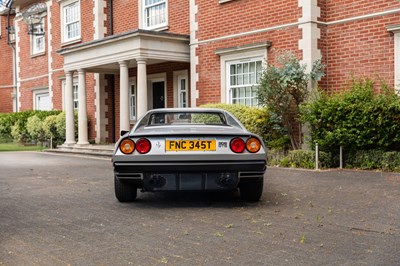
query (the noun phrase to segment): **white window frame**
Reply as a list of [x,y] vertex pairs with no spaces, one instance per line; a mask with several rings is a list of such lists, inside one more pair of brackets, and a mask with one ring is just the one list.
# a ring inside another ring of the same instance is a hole
[[263,69],[265,69],[267,60],[267,47],[270,45],[267,43],[261,43],[247,46],[222,49],[215,52],[218,55],[220,55],[221,82],[221,103],[230,103],[230,95],[228,81],[229,83],[228,74],[229,74],[228,67],[230,63],[239,61],[260,59],[263,65]]
[[174,71],[173,74],[173,88],[174,92],[173,95],[174,107],[182,107],[181,102],[182,101],[180,92],[182,92],[181,85],[181,81],[185,79],[185,84],[186,98],[185,96],[186,106],[184,107],[189,107],[189,90],[188,86],[189,82],[188,74],[188,70],[182,70],[178,71]]
[[[139,25],[140,28],[148,30],[163,30],[168,28],[168,0],[159,0],[160,2],[159,3],[151,4],[146,6],[146,0],[140,0],[139,3],[140,3],[139,12],[139,20],[141,25]],[[164,11],[165,15],[164,22],[152,25],[148,25],[147,22],[147,15],[146,17],[147,10],[153,7],[159,5],[163,5],[161,4],[165,4],[165,8]]]
[[43,109],[39,109],[39,98],[45,96],[47,96],[49,100],[48,107],[48,109],[45,109],[46,111],[51,110],[51,102],[49,89],[45,88],[47,89],[41,89],[33,90],[33,109],[36,110],[45,110]]
[[[68,44],[72,42],[80,41],[81,37],[81,14],[80,9],[81,11],[80,4],[80,0],[66,0],[68,1],[64,1],[60,4],[61,22],[61,31],[62,43],[64,44]],[[75,36],[68,38],[67,24],[66,19],[66,13],[65,15],[66,10],[69,6],[73,5],[76,4],[77,6],[77,10],[78,16],[77,14],[77,19],[69,23],[69,24],[78,23],[78,32],[77,36]]]
[[78,110],[79,104],[79,95],[78,82],[74,80],[73,85],[73,104],[74,110]]
[[[74,110],[78,110],[79,103],[78,94],[79,94],[78,89],[78,79],[79,78],[75,77],[73,79],[73,104]],[[66,81],[64,78],[62,81],[62,98],[63,110],[65,110],[65,93]]]
[[[178,107],[180,108],[184,108],[188,107],[188,83],[187,76],[178,76]],[[184,81],[184,83],[183,83],[185,88],[183,90],[182,87],[182,81]],[[185,93],[184,99],[182,99],[182,93]]]
[[[129,106],[130,120],[132,121],[136,121],[137,119],[137,90],[136,81],[135,79],[131,79],[129,83]],[[132,85],[133,87],[133,94],[132,91]]]
[[[248,58],[240,60],[234,61],[228,61],[226,64],[226,76],[227,98],[229,104],[237,103],[249,106],[258,106],[257,93],[255,92],[258,88],[259,84],[256,78],[260,78],[262,73],[262,69],[258,69],[257,66],[262,68],[263,59],[259,57],[255,58]],[[243,91],[245,95],[241,97],[239,96],[234,99],[238,100],[234,102],[233,93],[233,88],[239,91]],[[231,72],[232,65],[237,68],[241,67],[242,73],[238,74],[239,73],[233,74]],[[253,81],[252,83],[251,77],[251,73],[249,70],[250,64],[255,64]],[[240,79],[242,84],[231,84],[232,78],[237,82],[234,83],[239,83]],[[247,83],[243,82],[247,75]],[[247,66],[247,70],[246,72],[245,66]],[[247,94],[250,93],[250,95]]]
[[[44,34],[42,35],[31,35],[31,55],[39,55],[44,53],[45,51],[45,36]],[[41,22],[33,25],[34,28],[42,28],[44,33],[44,24],[43,19]],[[38,47],[37,45],[39,40],[41,40],[42,44],[42,47]]]

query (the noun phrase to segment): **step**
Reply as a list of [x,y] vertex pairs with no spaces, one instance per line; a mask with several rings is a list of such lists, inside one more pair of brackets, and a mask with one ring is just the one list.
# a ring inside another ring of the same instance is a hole
[[49,152],[58,153],[71,154],[78,154],[96,156],[108,157],[112,157],[114,150],[114,144],[106,145],[94,145],[88,144],[90,145],[76,145],[70,146],[60,145],[55,149],[48,149],[44,151]]

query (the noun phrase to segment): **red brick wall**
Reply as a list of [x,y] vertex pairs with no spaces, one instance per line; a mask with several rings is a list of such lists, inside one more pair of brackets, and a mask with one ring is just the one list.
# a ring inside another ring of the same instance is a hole
[[9,86],[13,84],[13,49],[8,45],[7,32],[7,16],[0,16],[1,33],[0,44],[0,63],[1,61],[0,68],[0,86]]
[[[219,4],[217,0],[212,1],[206,0],[197,0],[198,10],[197,19],[199,28],[196,36],[200,41],[267,28],[284,24],[297,22],[301,14],[301,8],[298,7],[297,1],[273,1],[249,0],[240,0]],[[293,27],[284,29],[249,35],[223,40],[200,44],[195,54],[199,57],[199,63],[196,68],[199,75],[199,80],[196,85],[199,92],[199,97],[197,100],[197,105],[208,103],[221,102],[221,81],[220,56],[215,54],[215,50],[231,47],[246,45],[263,42],[271,41],[272,45],[268,50],[268,63],[274,64],[277,53],[283,49],[290,50],[301,58],[301,51],[298,50],[298,41],[301,36],[301,31],[296,27]]]
[[190,13],[189,0],[169,0],[168,3],[168,11],[169,27],[168,31],[170,32],[182,34],[190,34]]
[[13,102],[12,97],[13,89],[11,88],[0,88],[0,113],[8,113],[13,111]]
[[[114,34],[115,34],[138,28],[138,1],[121,0],[119,1],[113,1],[113,24]],[[109,4],[107,1],[107,5]]]
[[326,10],[323,10],[323,14],[326,14],[326,21],[334,21],[347,18],[385,11],[397,8],[400,8],[400,3],[396,0],[356,0],[358,1],[350,0],[341,0],[329,1],[327,0],[323,1],[319,0],[319,2],[325,2],[322,7]]
[[298,1],[276,1],[254,0],[237,0],[219,5],[218,0],[195,0],[198,7],[197,19],[199,28],[197,35],[198,40],[203,40],[227,35],[240,33],[290,23],[296,22],[301,15],[301,8],[298,7]]
[[[388,15],[331,25],[325,26],[320,26],[321,30],[321,38],[319,41],[319,46],[323,57],[323,61],[326,65],[326,77],[320,82],[320,86],[330,91],[337,91],[346,88],[352,77],[359,78],[365,77],[372,78],[378,81],[382,80],[392,86],[394,85],[394,46],[393,35],[387,31],[386,27],[390,25],[400,24],[400,20],[398,14],[394,15]],[[378,0],[374,1],[364,0],[353,1],[349,0],[340,0],[334,1],[318,0],[318,5],[321,9],[321,21],[331,23],[339,20],[352,18],[400,8],[400,1],[392,0]]]
[[13,52],[12,48],[8,44],[7,31],[6,26],[7,28],[7,16],[0,16],[0,24],[1,28],[0,30],[1,34],[0,43],[0,113],[11,112],[13,111],[13,106],[12,97],[13,89],[12,87],[14,82],[13,79]]
[[[124,32],[135,29],[139,29],[139,24],[138,17],[139,19],[138,2],[142,0],[134,1],[123,0],[121,1],[113,1],[113,7],[114,21],[113,19],[114,34]],[[168,29],[167,31],[175,33],[186,34],[190,34],[189,15],[189,0],[168,0]]]
[[[46,51],[44,54],[36,55],[31,55],[31,35],[28,34],[28,25],[21,21],[18,22],[19,32],[19,44],[18,42],[19,50],[19,55],[18,53],[19,61],[19,78],[23,80],[25,79],[32,78],[45,75],[48,73],[48,62],[47,53],[48,49],[47,40],[47,34],[45,36],[45,43]],[[44,29],[47,33],[47,29],[46,17],[44,19]]]
[[270,41],[272,42],[272,46],[268,50],[267,60],[269,64],[275,64],[277,55],[284,50],[291,50],[298,58],[302,59],[302,54],[300,50],[298,50],[298,41],[301,36],[301,31],[296,27],[292,27],[286,29],[251,35],[243,37],[229,39],[223,41],[201,44],[197,50],[197,54],[199,57],[199,63],[197,67],[197,71],[199,74],[199,80],[197,83],[197,88],[199,91],[199,97],[197,100],[197,105],[220,102],[221,100],[221,81],[220,56],[215,54],[215,50],[219,49],[238,46]]

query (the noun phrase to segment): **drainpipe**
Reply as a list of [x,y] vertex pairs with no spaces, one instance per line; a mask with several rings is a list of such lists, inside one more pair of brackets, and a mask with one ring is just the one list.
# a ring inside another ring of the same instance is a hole
[[16,66],[17,58],[16,49],[15,45],[11,42],[10,37],[9,31],[11,24],[11,14],[12,6],[14,2],[13,0],[12,0],[7,3],[6,8],[8,8],[7,23],[7,42],[9,46],[13,49],[13,54],[14,60],[13,64],[14,70],[14,80],[15,98],[15,102],[16,112],[18,112],[19,108],[18,103],[19,91],[17,83],[17,64]]
[[113,0],[109,0],[109,10],[110,26],[110,31],[109,35],[113,35]]

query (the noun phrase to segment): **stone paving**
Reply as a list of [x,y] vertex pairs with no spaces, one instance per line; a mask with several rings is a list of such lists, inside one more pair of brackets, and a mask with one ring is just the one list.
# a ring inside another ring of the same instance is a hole
[[259,203],[242,203],[237,192],[220,194],[214,193],[139,193],[137,203],[121,204],[114,198],[112,165],[109,158],[92,158],[33,152],[0,153],[0,265],[400,265],[400,174],[359,171],[312,171],[271,168],[266,171],[264,195]]

